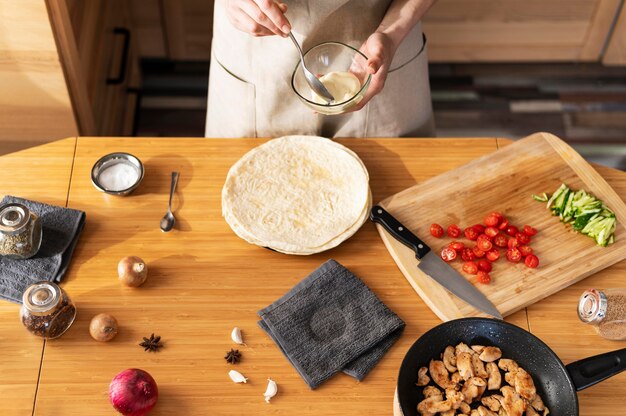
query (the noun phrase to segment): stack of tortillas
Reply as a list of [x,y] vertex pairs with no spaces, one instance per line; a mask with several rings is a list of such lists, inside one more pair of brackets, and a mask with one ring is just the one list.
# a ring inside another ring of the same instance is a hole
[[250,243],[288,254],[309,255],[333,248],[354,234],[367,219],[371,205],[368,173],[363,163],[356,154],[344,146],[325,138],[312,136],[285,136],[267,142],[251,150],[230,168],[222,192],[222,208],[223,216],[236,234]]

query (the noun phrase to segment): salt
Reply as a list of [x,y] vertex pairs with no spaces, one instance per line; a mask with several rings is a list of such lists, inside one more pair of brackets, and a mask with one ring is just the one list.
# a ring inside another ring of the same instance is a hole
[[107,190],[112,191],[121,191],[129,188],[137,182],[139,175],[135,167],[122,161],[121,163],[117,163],[106,168],[102,171],[98,177],[98,180],[101,186]]

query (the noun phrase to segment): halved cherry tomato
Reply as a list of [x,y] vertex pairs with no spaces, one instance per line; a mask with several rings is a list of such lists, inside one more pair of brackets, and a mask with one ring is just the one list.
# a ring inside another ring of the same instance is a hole
[[507,246],[509,248],[515,248],[519,246],[520,244],[516,237],[512,237],[508,239]]
[[491,227],[496,227],[499,223],[501,218],[495,215],[491,214],[486,217],[485,216],[484,222],[486,226]]
[[478,238],[479,232],[473,227],[466,227],[464,231],[465,237],[470,240],[474,241]]
[[472,261],[466,261],[463,265],[462,270],[463,268],[463,271],[469,274],[475,275],[478,271],[478,267],[476,263]]
[[519,229],[515,226],[511,225],[507,227],[505,231],[507,235],[514,237],[519,231]]
[[523,233],[529,236],[533,236],[537,234],[537,229],[529,225],[524,225],[523,229]]
[[525,259],[524,261],[526,266],[530,268],[534,268],[538,267],[539,263],[539,260],[537,256],[533,254],[529,254]]
[[522,255],[518,248],[509,248],[506,253],[507,260],[514,263],[518,263],[522,259]]
[[479,283],[486,284],[490,283],[491,279],[490,274],[482,270],[477,272],[477,279]]
[[476,257],[472,249],[470,248],[464,248],[461,252],[461,258],[465,261],[471,261],[475,259]]
[[477,240],[477,247],[484,251],[489,251],[493,246],[492,242],[487,238],[480,238],[480,236]]
[[509,225],[509,220],[506,218],[502,218],[498,227],[501,230],[505,230]]
[[484,259],[480,259],[477,263],[478,269],[488,273],[489,272],[492,270],[492,266],[490,262]]
[[508,241],[507,237],[506,236],[502,234],[499,234],[495,236],[493,240],[493,244],[499,247],[507,247]]
[[490,237],[492,238],[499,234],[499,230],[495,227],[487,227],[485,230],[485,234]]
[[476,258],[483,258],[485,255],[486,254],[485,251],[481,250],[478,246],[474,246],[472,249]]
[[461,230],[459,226],[455,224],[451,224],[453,225],[448,226],[447,231],[448,236],[449,236],[452,238],[458,238],[461,234]]
[[522,245],[516,248],[518,248],[522,254],[522,256],[526,257],[527,256],[533,254],[533,250],[530,246],[524,245]]
[[438,224],[434,223],[430,226],[430,232],[432,236],[439,238],[443,237],[444,231],[442,226]]
[[499,221],[503,221],[501,220],[505,217],[504,216],[502,213],[494,211],[489,214],[490,216],[494,216],[498,218]]
[[498,249],[494,248],[493,248],[487,252],[486,253],[486,257],[488,261],[494,262],[498,260],[500,256],[500,253]]
[[453,261],[457,256],[457,255],[456,251],[451,248],[447,247],[446,247],[442,249],[441,254],[442,259],[447,262]]
[[476,224],[472,225],[472,228],[476,229],[476,231],[480,234],[484,233],[485,229],[485,226],[481,224]]
[[522,245],[526,245],[530,243],[531,239],[532,238],[528,235],[523,233],[517,233],[515,236],[515,237],[519,242]]
[[462,251],[465,247],[464,243],[456,241],[452,241],[454,242],[449,243],[448,247],[452,249],[457,252],[458,252]]

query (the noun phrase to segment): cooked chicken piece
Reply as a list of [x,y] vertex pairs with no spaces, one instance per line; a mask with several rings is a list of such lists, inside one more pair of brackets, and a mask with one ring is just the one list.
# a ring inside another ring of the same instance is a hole
[[513,386],[515,385],[515,376],[516,372],[507,372],[504,377],[506,382],[510,385]]
[[470,415],[471,416],[480,416],[479,412],[477,411],[479,410],[473,409],[472,408]]
[[507,416],[522,416],[526,409],[526,404],[519,394],[515,391],[513,387],[507,386],[500,388],[504,398],[502,402],[502,406],[506,412]]
[[467,344],[463,343],[459,343],[455,348],[455,352],[458,360],[458,357],[459,353],[464,352],[471,354],[475,354],[475,351],[470,348]]
[[453,373],[457,371],[456,362],[455,348],[451,346],[447,346],[445,350],[444,351],[442,359],[443,359],[444,364],[449,372]]
[[504,398],[501,396],[497,395],[492,395],[487,397],[483,397],[480,402],[487,407],[492,411],[497,411],[502,407],[501,405],[501,401],[496,397]]
[[479,406],[477,409],[480,416],[497,416],[497,414],[488,409],[483,406]]
[[486,370],[488,374],[488,378],[487,389],[492,390],[499,390],[501,386],[501,374],[499,369],[497,365],[493,362],[488,362],[486,365]]
[[467,352],[458,352],[457,355],[457,367],[460,374],[465,381],[474,376],[474,372],[472,362],[471,354]]
[[478,354],[480,354],[485,347],[486,346],[480,345],[471,345],[470,348]]
[[443,392],[440,391],[437,387],[433,386],[428,386],[424,388],[423,392],[424,398],[439,397],[441,401],[442,399],[443,401]]
[[458,409],[463,402],[464,398],[464,395],[460,392],[454,389],[446,389],[446,400],[450,402],[452,406],[452,409]]
[[467,414],[468,416],[471,411],[470,405],[462,401],[458,409],[462,414]]
[[540,414],[531,406],[527,406],[525,413],[525,416],[540,416]]
[[487,378],[488,374],[486,370],[485,371],[485,366],[477,354],[473,354],[471,357],[472,361],[472,364],[475,376],[483,378]]
[[461,383],[464,380],[458,371],[451,375],[451,382],[457,384]]
[[516,392],[521,396],[527,400],[531,401],[536,395],[536,389],[534,383],[530,374],[520,367],[515,374],[514,380],[514,384]]
[[455,416],[456,412],[456,410],[451,410],[444,412],[440,413],[440,416]]
[[514,361],[510,359],[507,359],[503,358],[498,361],[498,367],[503,370],[509,372],[516,370],[519,368],[518,364]]
[[441,400],[439,397],[429,397],[419,403],[417,407],[417,411],[423,416],[427,416],[434,415],[441,412],[445,412],[451,410],[451,406],[450,402]]
[[427,367],[421,367],[418,371],[418,380],[416,384],[418,386],[426,386],[430,381],[430,377],[427,375],[428,369]]
[[481,390],[484,392],[482,388],[486,386],[486,382],[482,379],[477,377],[472,377],[467,380],[463,387],[461,391],[464,397],[464,401],[470,405],[474,400],[476,398],[481,394]]
[[540,396],[539,395],[535,395],[535,396],[530,402],[530,404],[535,410],[540,411],[544,411],[546,408]]
[[497,347],[488,346],[483,349],[480,353],[479,357],[482,361],[487,362],[493,362],[501,358],[502,354],[502,351]]
[[443,389],[454,387],[455,384],[450,381],[449,374],[443,362],[438,360],[431,360],[429,366],[429,370],[433,381]]

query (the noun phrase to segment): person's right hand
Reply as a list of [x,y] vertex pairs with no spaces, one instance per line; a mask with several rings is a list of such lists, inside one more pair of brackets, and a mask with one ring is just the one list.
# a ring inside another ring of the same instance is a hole
[[287,9],[287,5],[273,0],[227,0],[227,13],[230,21],[237,29],[255,36],[268,36],[272,35],[287,36],[291,29],[291,26],[284,14]]

